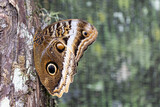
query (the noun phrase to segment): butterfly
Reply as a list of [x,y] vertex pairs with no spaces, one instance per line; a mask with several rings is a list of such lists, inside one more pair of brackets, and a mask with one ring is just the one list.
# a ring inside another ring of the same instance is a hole
[[56,96],[60,98],[63,94],[64,92],[67,93],[69,89],[69,85],[73,82],[74,75],[76,74],[76,69],[78,62],[82,56],[84,51],[88,48],[87,47],[95,41],[98,34],[98,33],[95,27],[87,22],[79,19],[69,19],[65,20],[59,21],[47,26],[47,27],[42,30],[41,29],[37,30],[34,36],[34,43],[33,47],[34,57],[34,61],[36,70],[41,82],[52,96]]

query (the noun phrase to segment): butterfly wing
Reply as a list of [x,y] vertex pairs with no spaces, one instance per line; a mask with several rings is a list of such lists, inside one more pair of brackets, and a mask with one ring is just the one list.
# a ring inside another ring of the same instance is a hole
[[73,81],[73,77],[75,73],[76,67],[79,60],[83,53],[87,48],[90,44],[94,42],[98,34],[96,28],[90,24],[84,21],[77,19],[67,19],[69,20],[65,20],[54,23],[48,26],[43,30],[36,32],[34,38],[34,57],[35,67],[38,74],[40,78],[41,83],[42,83],[51,95],[61,97],[65,91],[67,94],[69,87],[70,83]]

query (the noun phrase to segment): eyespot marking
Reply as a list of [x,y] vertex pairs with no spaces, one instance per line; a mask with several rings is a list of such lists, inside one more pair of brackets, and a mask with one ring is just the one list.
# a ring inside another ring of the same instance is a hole
[[50,63],[46,65],[48,66],[46,68],[48,73],[53,76],[54,75],[57,73],[57,67],[54,63]]

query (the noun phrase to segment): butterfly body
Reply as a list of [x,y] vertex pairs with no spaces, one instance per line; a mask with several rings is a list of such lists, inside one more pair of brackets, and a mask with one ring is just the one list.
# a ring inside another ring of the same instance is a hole
[[69,20],[65,20],[57,22],[56,22],[46,27],[45,29],[37,31],[34,36],[34,47],[33,45],[34,51],[34,57],[35,67],[38,74],[40,78],[41,83],[42,83],[51,95],[61,97],[64,92],[68,93],[69,86],[72,81],[73,83],[73,77],[76,72],[75,72],[77,64],[79,60],[83,53],[91,43],[95,41],[96,38],[98,33],[95,27],[88,23],[84,21],[77,19],[67,19]]

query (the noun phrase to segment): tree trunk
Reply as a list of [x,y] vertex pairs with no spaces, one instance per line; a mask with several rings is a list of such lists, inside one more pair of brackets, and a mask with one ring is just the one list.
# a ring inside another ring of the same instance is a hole
[[40,22],[38,21],[38,17],[34,14],[35,8],[35,6],[33,0],[1,0],[0,3],[0,107],[43,107],[48,106],[52,107],[55,106],[54,100],[52,97],[51,99],[49,95],[46,95],[46,91],[41,84],[39,86],[39,81],[34,68],[33,57],[33,35],[35,31],[35,29],[39,27],[40,26]]

